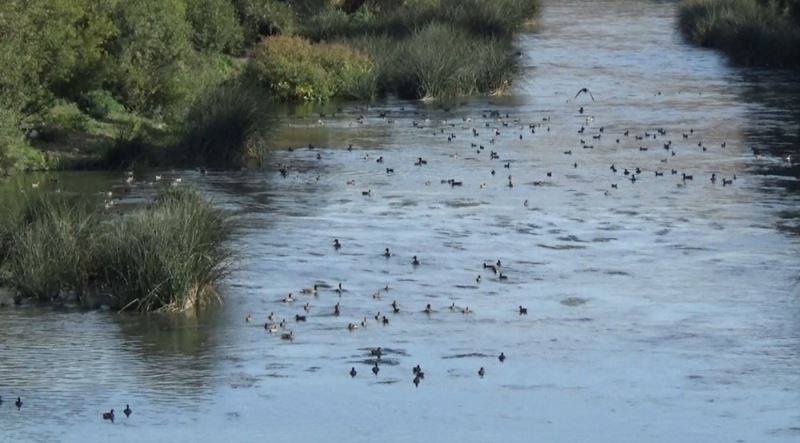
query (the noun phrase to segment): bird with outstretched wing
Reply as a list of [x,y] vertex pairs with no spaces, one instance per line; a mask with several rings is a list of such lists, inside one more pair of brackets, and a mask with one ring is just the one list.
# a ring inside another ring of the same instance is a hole
[[588,88],[583,87],[585,88],[580,89],[576,95],[575,98],[577,98],[580,94],[585,93],[591,96],[592,101],[596,101],[595,100],[592,94],[588,89]]

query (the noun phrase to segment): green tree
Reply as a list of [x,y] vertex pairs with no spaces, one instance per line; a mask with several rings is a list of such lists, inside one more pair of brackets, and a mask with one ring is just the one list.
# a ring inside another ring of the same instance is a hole
[[191,29],[186,17],[186,5],[183,0],[139,0],[127,2],[120,2],[114,18],[120,31],[111,48],[113,56],[114,72],[111,82],[117,96],[122,98],[123,102],[132,109],[150,115],[157,114],[168,104],[180,98],[181,89],[178,83],[180,76],[186,69],[186,60],[191,54]]
[[205,51],[235,53],[240,49],[243,38],[243,32],[237,18],[235,6],[229,0],[187,0],[187,17],[192,27],[192,40],[196,48]]

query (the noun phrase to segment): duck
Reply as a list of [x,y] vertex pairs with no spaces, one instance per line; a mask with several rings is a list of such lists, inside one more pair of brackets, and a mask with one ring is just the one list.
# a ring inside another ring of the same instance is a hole
[[295,301],[295,300],[292,293],[289,293],[283,300],[284,303],[291,303]]
[[367,325],[367,321],[366,317],[364,317],[360,324],[361,324],[362,327],[366,327]]
[[420,378],[419,376],[415,376],[413,380],[415,387],[419,387],[418,386],[420,382]]
[[113,423],[114,421],[114,411],[112,408],[110,411],[102,414],[103,421],[104,420],[108,420]]
[[380,369],[377,362],[375,362],[374,367],[373,365],[372,371],[375,376],[377,376],[380,370]]
[[528,309],[520,305],[519,308],[519,314],[522,315],[527,315],[528,313]]
[[374,349],[370,349],[370,355],[372,356],[381,357],[383,354],[382,348],[380,347],[378,347]]
[[484,263],[483,266],[484,269],[489,269],[495,274],[497,274],[497,267],[493,264],[488,264]]
[[417,266],[420,265],[420,262],[417,256],[413,256],[412,263],[413,266]]
[[288,333],[284,333],[280,336],[282,340],[293,341],[293,331],[289,331]]
[[508,278],[508,276],[503,274],[502,272],[499,272],[498,277],[499,280],[507,280]]
[[424,310],[425,313],[427,314],[431,314],[433,311],[430,304],[427,304],[425,309]]
[[337,250],[341,248],[342,246],[339,240],[338,239],[334,239],[333,244],[334,248]]
[[689,180],[693,180],[693,176],[692,175],[688,175],[684,173],[682,174],[682,178],[684,181]]
[[313,287],[309,288],[303,288],[301,291],[302,294],[316,295],[318,291],[318,285],[314,283]]
[[387,317],[384,315],[382,318],[382,323],[384,326],[388,326],[389,325],[389,321]]
[[277,325],[273,323],[265,323],[264,325],[264,329],[266,330],[270,333],[274,333],[278,331],[279,329],[278,325]]
[[365,196],[371,196],[371,189],[366,190],[368,191],[362,191],[362,195]]
[[484,377],[485,373],[484,367],[481,367],[478,372],[478,375],[482,378]]
[[473,313],[473,312],[467,305],[462,311],[463,314],[469,314]]
[[385,250],[383,254],[383,256],[387,258],[391,257],[391,253],[389,249],[390,248],[385,248]]
[[305,315],[301,315],[297,314],[295,316],[295,321],[298,322],[305,322],[307,317]]
[[501,363],[505,361],[506,359],[506,357],[502,351],[501,353],[498,357],[498,359]]
[[126,408],[123,411],[124,415],[125,413],[126,418],[129,418],[132,413],[132,409],[130,408],[129,404],[126,404]]
[[399,313],[399,307],[397,305],[396,301],[393,301],[391,305],[394,313]]
[[417,374],[421,373],[421,368],[419,364],[412,368],[412,373],[415,375],[419,375]]
[[334,307],[334,311],[333,315],[338,317],[340,314],[340,305],[337,301],[337,303]]
[[338,283],[337,289],[336,290],[340,297],[342,295],[343,291],[342,283]]
[[357,329],[358,329],[358,325],[354,323],[350,322],[349,324],[348,322],[348,329],[349,331],[353,331]]
[[481,281],[481,275],[478,275],[475,280],[477,282],[475,283],[480,283]]
[[15,403],[15,407],[16,406],[18,410],[21,409],[21,408],[23,404],[21,400],[21,397],[18,397]]
[[251,313],[250,315],[249,312],[245,318],[246,323],[250,323],[252,319]]
[[303,308],[305,312],[309,312],[310,310],[310,305],[311,304],[307,303],[303,306]]
[[267,318],[269,322],[274,320],[274,312],[270,312],[270,313]]
[[352,378],[356,377],[357,373],[356,369],[353,367],[352,367],[349,373],[351,377]]

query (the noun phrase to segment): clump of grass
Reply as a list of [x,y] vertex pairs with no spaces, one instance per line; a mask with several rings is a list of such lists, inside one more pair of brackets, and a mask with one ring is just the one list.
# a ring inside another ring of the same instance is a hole
[[342,9],[328,8],[310,17],[302,28],[302,34],[314,40],[327,40],[365,35],[387,34],[396,37],[407,37],[419,29],[433,23],[445,23],[464,30],[472,34],[502,38],[509,38],[537,14],[539,9],[539,0],[408,0],[384,5],[380,2],[366,2],[352,13],[347,13]]
[[375,58],[378,68],[378,82],[381,92],[411,99],[442,99],[468,95],[500,92],[509,86],[516,68],[514,53],[510,45],[498,39],[474,36],[463,30],[447,24],[431,23],[409,37],[399,41],[387,36],[365,37],[351,41],[353,45],[362,48]]
[[334,97],[369,99],[374,94],[375,68],[373,63],[367,55],[346,45],[335,43],[322,43],[316,44],[300,37],[275,36],[263,40],[255,51],[250,64],[250,74],[278,100],[292,102],[315,101],[319,102],[328,100]]
[[800,69],[800,21],[793,18],[790,8],[780,5],[781,2],[748,0],[685,0],[680,4],[678,20],[680,29],[687,39],[702,46],[717,48],[729,55],[733,61],[740,64]]
[[214,285],[226,275],[232,254],[225,245],[231,229],[227,216],[193,191],[171,190],[160,195],[152,206],[127,214],[103,224],[98,239],[96,251],[97,274],[101,291],[110,295],[112,306],[116,308],[142,311],[183,310],[206,304],[219,298]]
[[136,209],[126,214],[109,216],[87,201],[39,192],[17,198],[19,204],[9,206],[0,216],[0,264],[5,282],[17,292],[17,300],[30,298],[45,301],[73,294],[86,306],[96,299],[113,308],[143,311],[184,310],[218,299],[214,285],[227,274],[232,255],[225,243],[232,230],[226,212],[214,207],[199,194],[192,191],[171,189],[161,193],[152,205]]
[[270,113],[266,111],[267,98],[260,88],[253,86],[245,86],[238,82],[233,82],[210,89],[193,103],[186,117],[178,144],[166,155],[170,157],[166,163],[215,167],[226,167],[239,165],[251,158],[260,158],[260,148],[270,127]]
[[[57,195],[38,193],[26,195],[23,205],[4,221],[5,240],[8,250],[5,261],[8,271],[10,284],[22,298],[34,298],[44,301],[53,299],[63,292],[76,291],[80,293],[86,288],[91,260],[92,235],[97,225],[97,218],[87,205]],[[13,228],[12,232],[8,232],[8,228]]]

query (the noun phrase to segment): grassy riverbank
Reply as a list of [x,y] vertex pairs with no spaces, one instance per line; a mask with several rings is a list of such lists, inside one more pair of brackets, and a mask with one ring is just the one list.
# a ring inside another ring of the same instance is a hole
[[0,216],[0,272],[4,285],[16,290],[16,301],[31,299],[44,302],[74,300],[85,307],[108,306],[112,308],[139,311],[184,310],[216,300],[215,284],[226,274],[231,256],[225,244],[231,229],[226,214],[212,206],[196,192],[170,189],[161,192],[152,204],[122,214],[109,212],[87,200],[39,191],[3,202],[7,209]]
[[443,99],[464,95],[500,93],[512,83],[517,59],[511,38],[538,13],[538,0],[144,0],[130,3],[119,0],[33,0],[0,4],[0,166],[0,175],[16,171],[64,168],[120,168],[136,163],[191,166],[231,166],[251,157],[258,157],[268,136],[271,102],[321,102],[331,100],[369,100],[390,94],[406,98]]
[[684,36],[692,42],[702,46],[719,49],[728,55],[735,63],[752,66],[800,69],[800,1],[794,0],[686,0],[681,3],[679,11],[679,25]]

